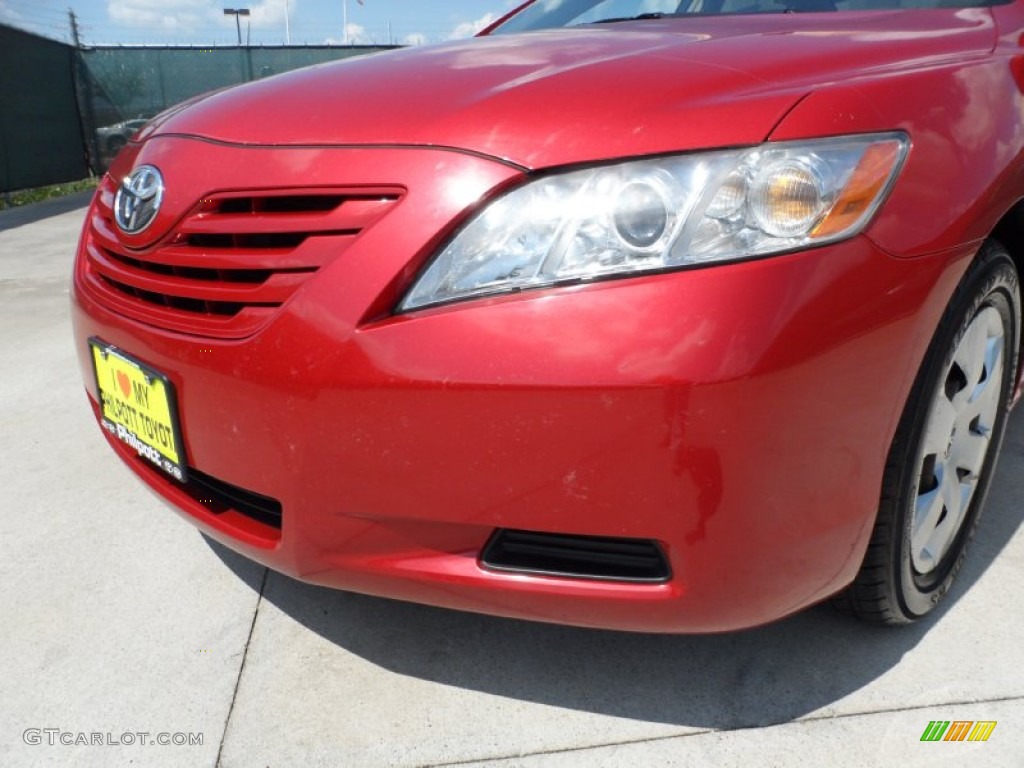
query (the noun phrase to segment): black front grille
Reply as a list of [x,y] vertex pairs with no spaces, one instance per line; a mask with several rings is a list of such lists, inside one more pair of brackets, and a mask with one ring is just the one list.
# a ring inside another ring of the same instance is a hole
[[190,467],[186,484],[183,487],[192,498],[201,503],[213,513],[218,514],[232,510],[271,527],[280,530],[282,521],[282,504],[277,500],[230,484],[210,476]]
[[499,529],[490,539],[481,556],[481,565],[495,570],[557,576],[572,578],[653,583],[667,582],[671,577],[671,571],[667,558],[658,543],[645,539],[586,536]]
[[220,192],[202,196],[181,213],[181,218],[160,238],[142,248],[127,244],[114,221],[115,181],[107,176],[103,182],[85,233],[82,286],[110,309],[144,323],[180,333],[214,338],[239,339],[253,335],[322,268],[341,256],[363,234],[395,207],[405,191],[391,187],[322,190],[276,190]]

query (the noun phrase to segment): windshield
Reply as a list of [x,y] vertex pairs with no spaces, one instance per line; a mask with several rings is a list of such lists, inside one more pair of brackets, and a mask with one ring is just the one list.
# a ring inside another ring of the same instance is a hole
[[718,15],[873,10],[914,9],[946,7],[975,7],[995,4],[986,0],[868,0],[681,0],[579,0],[537,0],[491,32],[491,34],[503,34],[550,28],[673,17]]

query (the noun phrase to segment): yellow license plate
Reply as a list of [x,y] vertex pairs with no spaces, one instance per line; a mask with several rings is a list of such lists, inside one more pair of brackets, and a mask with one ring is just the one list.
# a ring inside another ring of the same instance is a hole
[[166,376],[130,357],[121,351],[96,339],[89,340],[101,404],[102,424],[107,431],[164,471],[182,482],[186,479],[186,467],[173,387]]

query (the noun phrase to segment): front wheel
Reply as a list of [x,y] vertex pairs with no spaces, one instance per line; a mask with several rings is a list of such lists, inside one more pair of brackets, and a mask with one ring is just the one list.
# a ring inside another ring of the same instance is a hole
[[1002,442],[1017,366],[1021,313],[1017,270],[1004,248],[995,241],[986,244],[964,276],[942,318],[913,387],[888,456],[877,520],[864,561],[854,583],[836,599],[840,606],[869,621],[888,624],[907,624],[930,612],[946,594],[963,563],[968,542],[974,534]]

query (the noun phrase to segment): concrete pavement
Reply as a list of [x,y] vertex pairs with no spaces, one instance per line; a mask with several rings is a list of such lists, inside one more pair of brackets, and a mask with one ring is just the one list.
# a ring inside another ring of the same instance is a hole
[[[1024,630],[1024,411],[1014,415],[985,518],[951,601],[921,625],[894,631],[867,628],[823,607],[758,630],[715,637],[667,637],[582,630],[483,617],[309,587],[261,568],[204,539],[145,490],[108,450],[84,402],[68,320],[67,285],[75,240],[84,214],[82,198],[43,210],[0,213],[0,504],[0,766],[488,766],[667,765],[1024,766],[1024,667],[1019,660]],[[986,743],[921,743],[920,736],[931,720],[994,720],[999,723]],[[185,745],[149,744],[165,736]]]

